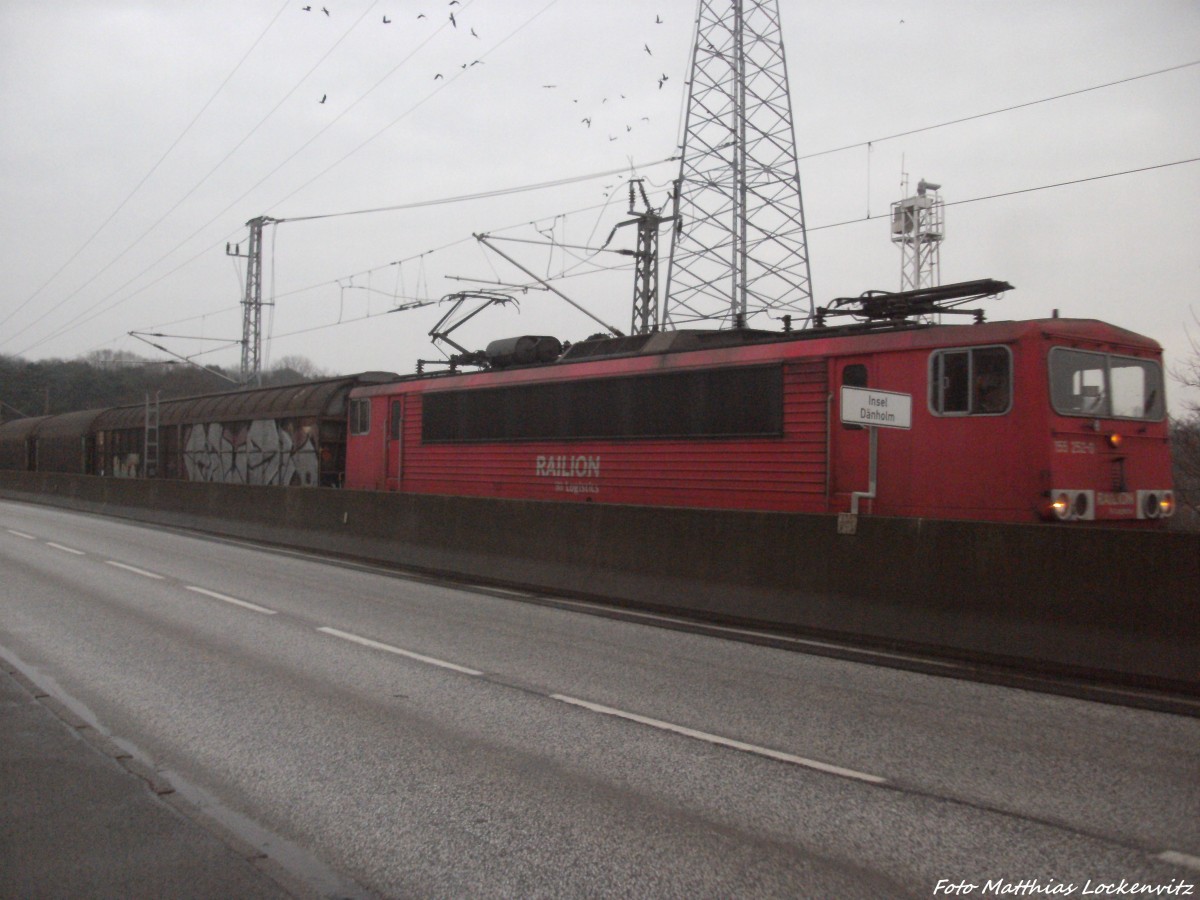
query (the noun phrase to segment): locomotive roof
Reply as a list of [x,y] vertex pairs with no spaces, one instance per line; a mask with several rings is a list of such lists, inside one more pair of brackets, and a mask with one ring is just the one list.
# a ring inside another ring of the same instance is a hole
[[[793,332],[772,332],[747,329],[670,331],[616,338],[599,337],[576,343],[556,361],[492,370],[448,372],[405,376],[396,380],[402,383],[443,382],[446,388],[456,385],[484,386],[492,382],[536,380],[552,373],[581,372],[593,367],[606,374],[645,369],[654,357],[666,364],[669,357],[681,356],[677,365],[746,363],[809,356],[832,356],[1012,342],[1033,335],[1067,343],[1080,342],[1104,346],[1117,351],[1160,352],[1160,345],[1149,337],[1094,319],[1050,318],[961,324],[893,323],[888,327],[875,323],[809,329]],[[388,391],[386,386],[363,385],[353,394],[363,396]]]

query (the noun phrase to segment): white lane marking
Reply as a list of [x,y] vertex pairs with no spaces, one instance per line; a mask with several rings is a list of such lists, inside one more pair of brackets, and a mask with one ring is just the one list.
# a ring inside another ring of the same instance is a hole
[[474,676],[481,676],[482,672],[453,663],[409,651],[363,637],[328,627],[318,627],[318,631],[372,648],[382,650],[418,661],[452,670],[464,674]]
[[257,612],[269,615],[276,615],[277,611],[219,593],[195,586],[185,586],[185,589],[197,593],[248,609]]
[[1200,871],[1200,857],[1175,851],[1168,850],[1158,854],[1157,858],[1166,862],[1191,868]]
[[87,555],[84,551],[73,548],[52,542],[46,542],[47,546],[75,555]]
[[11,529],[6,529],[7,532],[17,537],[29,540],[36,540],[35,536]]
[[775,750],[696,730],[682,726],[560,694],[551,694],[551,698],[602,714],[625,719],[692,738],[831,774],[875,784],[886,784],[885,778],[801,757]]
[[118,568],[149,578],[159,580],[163,580],[164,576],[143,570],[127,564],[107,559],[106,564]]

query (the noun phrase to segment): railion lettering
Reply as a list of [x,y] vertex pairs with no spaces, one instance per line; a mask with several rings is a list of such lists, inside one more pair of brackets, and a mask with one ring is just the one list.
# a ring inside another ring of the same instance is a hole
[[539,477],[564,478],[599,478],[601,459],[600,455],[538,455],[535,462],[535,474]]

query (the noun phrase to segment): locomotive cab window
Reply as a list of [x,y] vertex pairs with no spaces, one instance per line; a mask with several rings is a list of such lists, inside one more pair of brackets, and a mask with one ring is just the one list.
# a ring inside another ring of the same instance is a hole
[[349,407],[349,426],[351,435],[364,435],[370,432],[370,401],[367,397],[359,399],[351,399]]
[[1158,363],[1152,360],[1057,347],[1050,350],[1049,361],[1052,404],[1056,412],[1065,415],[1099,418],[1115,418],[1161,420],[1165,413],[1162,372]]
[[929,406],[934,415],[950,416],[969,415],[1002,415],[1010,410],[1012,394],[1012,364],[1010,351],[1005,347],[978,347],[936,351],[930,358]]

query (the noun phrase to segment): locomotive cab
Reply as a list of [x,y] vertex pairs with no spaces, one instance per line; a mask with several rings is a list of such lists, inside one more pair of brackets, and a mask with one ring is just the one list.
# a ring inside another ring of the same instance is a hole
[[1160,349],[1150,341],[1101,323],[1079,322],[1067,334],[1052,322],[1044,335],[1050,430],[1049,482],[1042,514],[1047,520],[1076,522],[1166,519],[1175,512],[1167,442],[1165,388]]

